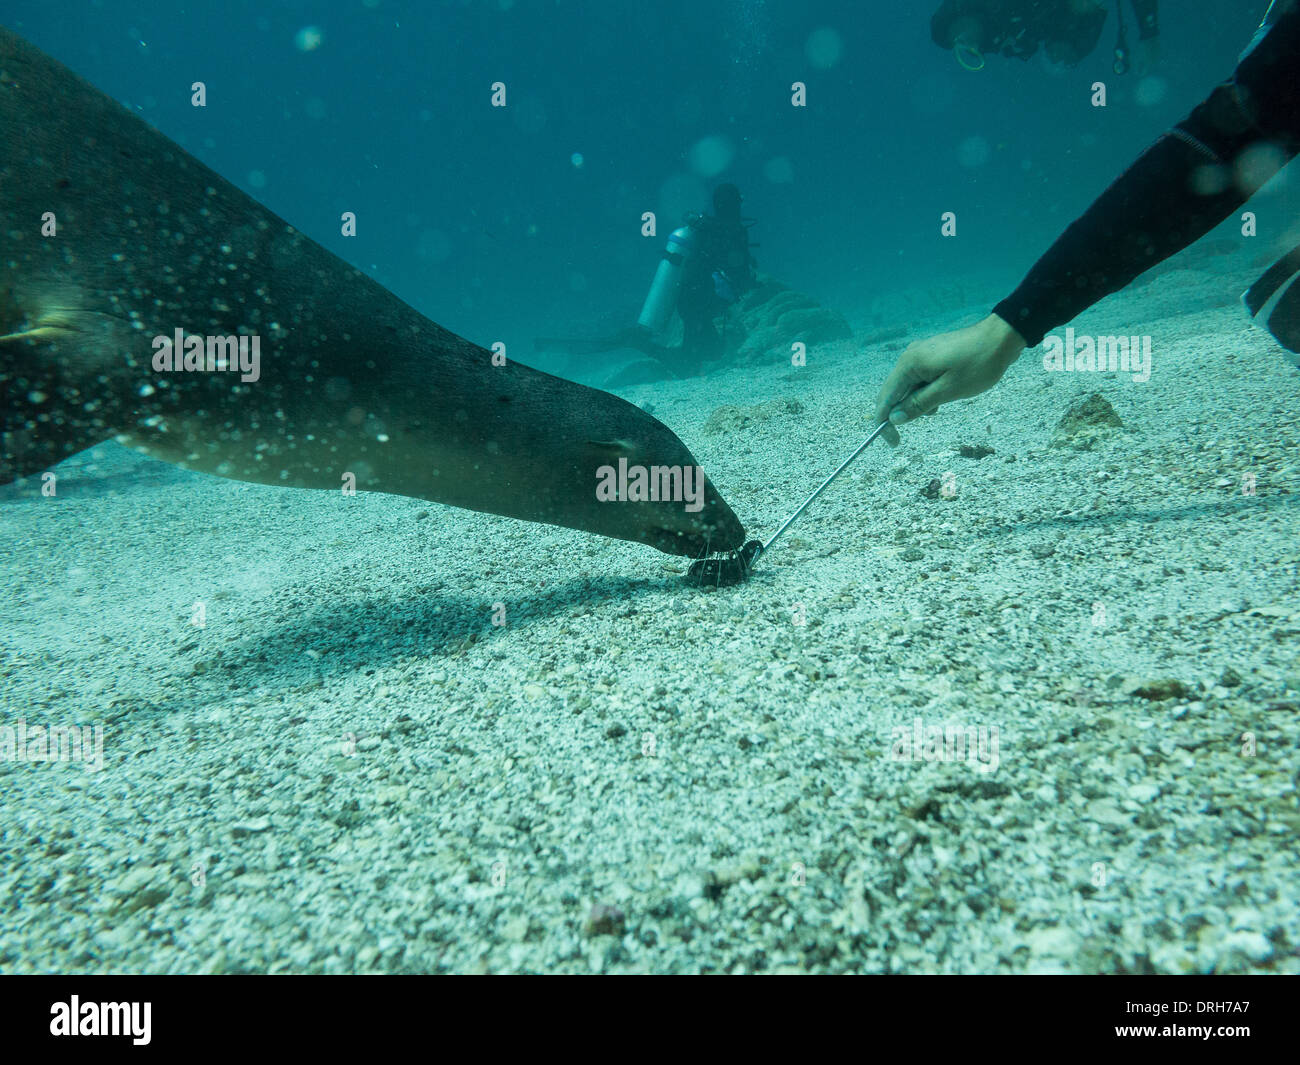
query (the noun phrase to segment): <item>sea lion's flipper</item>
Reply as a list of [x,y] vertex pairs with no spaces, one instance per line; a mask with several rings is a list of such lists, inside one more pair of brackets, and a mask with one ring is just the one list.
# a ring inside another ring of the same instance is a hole
[[127,356],[128,341],[139,341],[121,319],[58,307],[43,313],[23,328],[0,335],[0,485],[43,472],[69,456],[112,437],[122,416],[117,403],[107,398],[115,390],[95,386],[128,369]]

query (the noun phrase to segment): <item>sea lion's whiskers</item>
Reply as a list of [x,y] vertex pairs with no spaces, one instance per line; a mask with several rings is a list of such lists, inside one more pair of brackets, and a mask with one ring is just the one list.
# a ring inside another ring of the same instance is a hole
[[688,567],[688,579],[693,573],[696,577],[695,583],[697,587],[702,585],[704,577],[703,568],[696,570],[704,560],[709,556],[711,549],[711,535],[706,537],[702,553],[694,558],[690,567]]

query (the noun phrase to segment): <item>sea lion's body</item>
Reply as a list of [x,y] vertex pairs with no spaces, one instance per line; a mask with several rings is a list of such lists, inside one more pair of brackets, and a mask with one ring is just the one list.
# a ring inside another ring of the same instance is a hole
[[[0,482],[39,472],[80,449],[113,437],[156,457],[209,473],[268,484],[340,490],[351,473],[358,489],[392,493],[644,542],[678,554],[740,545],[744,529],[707,481],[703,509],[691,514],[681,502],[598,502],[598,469],[623,459],[644,466],[694,466],[695,460],[670,429],[622,399],[518,365],[493,366],[491,353],[443,329],[280,219],[92,86],[11,32],[0,27],[0,406],[3,419]],[[177,331],[203,336],[258,336],[261,377],[247,383],[231,370],[171,372],[154,369],[155,338]],[[41,233],[53,214],[54,236]]]

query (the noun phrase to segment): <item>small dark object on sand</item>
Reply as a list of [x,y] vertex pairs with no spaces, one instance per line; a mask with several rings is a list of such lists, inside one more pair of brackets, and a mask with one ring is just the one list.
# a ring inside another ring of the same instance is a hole
[[730,586],[744,582],[749,578],[754,562],[764,547],[760,540],[750,540],[741,549],[722,555],[698,559],[690,566],[687,576],[690,581],[699,586],[711,585],[715,587]]
[[765,543],[755,540],[748,541],[738,550],[714,557],[707,557],[696,560],[688,570],[688,578],[698,586],[727,586],[742,583],[748,579],[756,562],[837,477],[889,426],[890,422],[880,422],[872,432],[800,505]]

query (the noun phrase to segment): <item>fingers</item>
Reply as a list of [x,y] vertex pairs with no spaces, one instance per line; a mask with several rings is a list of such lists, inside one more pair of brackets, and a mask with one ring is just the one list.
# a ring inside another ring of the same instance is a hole
[[880,422],[887,420],[895,425],[903,424],[923,415],[935,413],[941,405],[978,395],[994,385],[1025,348],[1024,338],[995,314],[975,325],[911,344],[902,354],[877,395],[875,417]]
[[899,446],[900,438],[895,426],[904,424],[922,416],[930,416],[936,414],[940,405],[954,397],[944,396],[945,389],[940,387],[940,381],[917,390],[904,398],[902,402],[894,407],[885,423],[886,427],[882,434],[891,447]]
[[891,413],[890,420],[895,424],[901,424],[926,414],[934,414],[942,402],[946,402],[954,397],[949,396],[947,383],[950,375],[946,374],[935,381],[912,392]]
[[887,421],[895,407],[906,398],[921,381],[915,362],[915,354],[909,349],[900,357],[877,394],[875,415],[877,422]]
[[885,422],[887,427],[882,434],[891,448],[899,445],[900,439],[896,426],[912,419],[922,413],[933,413],[932,409],[916,409],[917,400],[932,390],[932,384],[926,384],[925,371],[920,368],[920,352],[914,344],[906,350],[895,365],[877,395],[875,417],[877,423]]
[[917,373],[912,362],[910,351],[905,353],[897,362],[879,391],[876,399],[875,420],[877,424],[884,423],[886,427],[882,435],[891,448],[900,444],[900,436],[891,419],[897,405],[908,396],[915,386]]

